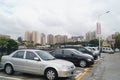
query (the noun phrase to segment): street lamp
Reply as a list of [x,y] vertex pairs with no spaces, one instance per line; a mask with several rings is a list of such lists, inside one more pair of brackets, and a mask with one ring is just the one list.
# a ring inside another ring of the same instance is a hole
[[98,16],[97,25],[97,33],[99,37],[99,52],[101,48],[100,42],[101,30],[101,25],[99,21],[100,17],[104,15],[105,14],[109,13],[111,11],[106,11],[105,13],[101,14]]

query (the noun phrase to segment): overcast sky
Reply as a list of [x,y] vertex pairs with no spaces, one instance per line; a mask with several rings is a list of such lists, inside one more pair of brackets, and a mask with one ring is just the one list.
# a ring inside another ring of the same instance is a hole
[[[96,23],[97,21],[101,23],[102,31],[102,35],[106,36],[111,34],[115,32],[119,32],[120,30],[120,0],[0,0],[0,34],[6,34],[11,36],[11,37],[15,39],[20,36],[24,38],[24,32],[27,31],[38,31],[39,33],[52,34],[57,34],[74,35],[72,36],[81,35],[85,35],[86,32],[96,30]],[[110,13],[107,13],[105,14],[106,11],[110,11]],[[97,18],[100,17],[99,19]]]

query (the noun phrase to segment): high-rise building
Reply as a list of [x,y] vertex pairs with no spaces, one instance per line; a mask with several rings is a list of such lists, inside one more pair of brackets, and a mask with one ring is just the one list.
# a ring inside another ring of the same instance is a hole
[[55,42],[58,43],[62,43],[61,40],[62,42],[61,38],[62,40],[62,36],[60,35],[56,35],[55,38]]
[[47,44],[52,45],[50,44],[55,44],[55,37],[51,34],[50,33],[47,37]]
[[75,42],[78,41],[84,41],[84,37],[82,36],[72,36],[72,38]]
[[42,45],[46,45],[46,37],[44,33],[41,33],[41,43]]
[[32,37],[31,32],[27,31],[25,33],[25,41],[32,41]]
[[68,38],[66,35],[56,35],[55,38],[55,42],[58,43],[63,43],[67,42]]
[[67,35],[62,35],[60,40],[62,40],[60,42],[62,43],[66,43],[68,38]]
[[95,31],[91,32],[86,33],[86,41],[91,41],[89,40],[97,39],[97,36]]
[[38,39],[38,35],[37,31],[33,31],[32,34],[32,40],[34,44],[37,43]]

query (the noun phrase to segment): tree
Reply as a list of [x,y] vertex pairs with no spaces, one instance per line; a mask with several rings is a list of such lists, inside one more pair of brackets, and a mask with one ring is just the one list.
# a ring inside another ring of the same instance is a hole
[[17,37],[19,38],[17,39],[19,43],[19,44],[23,44],[23,39],[21,37]]
[[115,40],[115,46],[114,44],[115,48],[119,48],[120,50],[120,32],[119,34],[118,32],[114,34],[113,37]]
[[12,39],[9,39],[8,41],[7,48],[11,48],[16,49],[18,48],[18,46],[17,42]]
[[3,49],[3,47],[7,47],[8,43],[8,41],[9,39],[4,37],[0,37],[0,45]]
[[6,49],[16,48],[17,50],[18,46],[18,45],[16,41],[12,39],[3,37],[1,37],[0,40],[0,44],[1,48],[8,48]]
[[98,46],[99,44],[99,40],[98,39],[94,39],[94,40],[89,41],[89,44],[92,46]]

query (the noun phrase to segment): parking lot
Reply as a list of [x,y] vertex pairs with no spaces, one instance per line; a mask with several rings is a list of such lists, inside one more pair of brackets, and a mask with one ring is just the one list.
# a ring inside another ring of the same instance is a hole
[[[17,72],[16,71],[14,75],[9,75],[5,74],[3,70],[0,69],[0,80],[45,80],[47,79],[43,76],[29,74],[23,73]],[[93,66],[99,62],[103,60],[102,59],[106,56],[102,53],[103,54],[102,57],[95,61],[94,65],[93,65],[89,67],[85,68],[77,67],[76,68],[75,72],[73,76],[69,78],[60,78],[57,80],[78,80],[82,78],[89,70],[90,69],[93,67],[95,67]]]
[[[9,75],[5,74],[3,70],[1,68],[0,71],[0,80],[45,80],[47,79],[43,76],[35,75],[23,73],[17,72],[16,71],[14,75]],[[69,78],[59,78],[59,80],[78,80],[80,78],[81,74],[83,74],[84,73],[86,69],[89,69],[87,68],[76,67],[76,70],[73,76]],[[97,63],[99,60],[96,61],[96,62]]]

